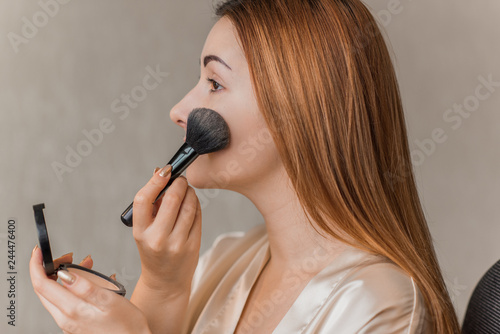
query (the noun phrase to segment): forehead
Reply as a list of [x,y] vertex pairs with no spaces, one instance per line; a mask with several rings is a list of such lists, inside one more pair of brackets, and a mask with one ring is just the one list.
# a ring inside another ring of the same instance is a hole
[[212,28],[206,40],[201,56],[202,67],[203,65],[203,58],[208,55],[216,55],[226,62],[234,71],[246,65],[246,60],[243,51],[240,46],[237,32],[230,20],[224,17],[217,21],[215,25]]

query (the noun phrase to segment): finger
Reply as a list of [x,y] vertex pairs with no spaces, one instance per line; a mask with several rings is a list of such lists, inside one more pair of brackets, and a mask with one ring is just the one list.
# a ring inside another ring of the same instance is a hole
[[[69,329],[76,329],[69,319],[69,317],[56,307],[48,301],[42,296],[38,294],[37,294],[42,303],[42,304],[51,315],[58,326],[62,329],[64,328]],[[64,330],[62,332],[64,333],[71,334],[71,333]]]
[[[171,166],[167,165],[162,170],[155,173],[149,181],[135,196],[133,204],[133,228],[140,232],[147,228],[152,221],[153,205],[154,201],[161,191],[166,185],[170,177]],[[165,176],[161,176],[163,172],[166,172]]]
[[[29,265],[32,284],[35,291],[39,297],[43,297],[48,303],[49,308],[54,314],[58,314],[55,310],[55,308],[66,315],[74,314],[81,306],[87,306],[85,301],[78,297],[56,282],[48,278],[42,265],[43,257],[40,249],[38,247],[32,254]],[[54,307],[50,307],[51,304]]]
[[163,198],[162,196],[161,198],[160,198],[154,203],[153,214],[153,218],[156,217],[158,211],[161,205]]
[[172,231],[171,236],[177,240],[182,240],[186,241],[188,239],[189,231],[191,230],[197,210],[198,204],[198,199],[194,190],[192,187],[188,187],[184,199],[182,203],[174,226]]
[[90,269],[93,267],[93,258],[92,260],[91,255],[88,255],[81,261],[79,265],[84,267]]
[[162,202],[155,219],[153,228],[156,232],[156,233],[169,235],[173,229],[181,206],[186,194],[188,187],[187,180],[183,177],[179,177],[173,182],[164,194]]
[[[54,267],[54,268],[58,268],[61,264],[66,263],[72,263],[73,261],[73,252],[71,252],[66,254],[65,254],[58,258],[54,260],[53,259]],[[49,278],[55,281],[57,281],[57,277],[54,273],[54,275],[49,276]]]
[[194,221],[188,235],[188,241],[191,240],[198,243],[201,241],[202,227],[202,216],[201,205],[199,201],[198,199],[196,213],[194,220]]
[[95,284],[89,280],[73,272],[65,270],[58,271],[58,276],[61,280],[66,288],[77,297],[98,309],[102,311],[106,311],[109,305],[116,300],[117,294],[109,290],[103,288]]
[[59,324],[59,321],[64,319],[65,316],[63,312],[50,302],[43,296],[37,292],[35,290],[35,292],[40,300],[45,309],[51,314],[55,321]]
[[73,261],[73,252],[71,252],[66,254],[65,254],[58,258],[54,260],[53,259],[54,267],[55,268],[64,263],[72,263]]

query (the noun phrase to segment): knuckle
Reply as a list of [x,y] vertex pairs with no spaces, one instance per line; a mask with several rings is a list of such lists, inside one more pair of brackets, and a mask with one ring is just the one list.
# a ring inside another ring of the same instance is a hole
[[104,312],[109,312],[109,309],[105,307],[111,305],[113,301],[116,301],[113,299],[114,293],[108,290],[100,288],[96,291],[96,295],[94,297],[94,302],[97,307],[104,307],[105,310]]
[[135,227],[138,225],[134,225],[135,229],[134,227],[132,233],[134,238],[136,242],[142,242],[142,233],[138,231],[139,230]]
[[38,293],[43,295],[44,293],[44,286],[42,281],[38,279],[36,279],[32,281],[32,283],[34,290],[38,292]]
[[183,246],[178,243],[170,243],[168,247],[169,253],[174,256],[177,256],[181,254],[183,250]]
[[173,192],[169,192],[167,193],[166,193],[163,199],[163,202],[165,202],[167,206],[172,207],[178,207],[182,201],[182,200],[181,196],[177,193]]
[[65,313],[69,319],[66,319],[66,325],[68,325],[71,323],[70,320],[71,319],[73,319],[79,316],[79,314],[78,310],[74,307],[67,307],[65,311]]
[[155,187],[159,187],[163,186],[165,182],[165,178],[157,178],[153,177],[151,180],[151,185],[153,185]]
[[153,255],[158,255],[163,253],[164,251],[164,246],[163,242],[159,240],[155,240],[155,241],[150,242],[149,247],[150,250]]
[[135,195],[134,200],[134,206],[138,206],[143,205],[148,203],[149,199],[143,191],[140,191]]
[[95,292],[95,288],[88,282],[80,279],[79,282],[79,286],[80,294],[83,298],[88,300],[92,298],[94,296]]
[[134,198],[134,205],[142,205],[146,203],[147,201],[147,196],[141,191],[137,193]]

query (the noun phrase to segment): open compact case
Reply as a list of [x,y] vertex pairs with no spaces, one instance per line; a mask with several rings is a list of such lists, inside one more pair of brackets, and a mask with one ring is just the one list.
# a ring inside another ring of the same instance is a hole
[[58,268],[54,268],[54,266],[49,239],[43,211],[46,205],[42,204],[33,205],[34,215],[38,233],[39,245],[43,255],[43,262],[45,271],[48,276],[56,274],[60,270],[66,270],[72,273],[74,273],[84,278],[101,287],[114,292],[124,297],[126,293],[125,287],[123,285],[107,276],[93,270],[74,264],[61,264]]

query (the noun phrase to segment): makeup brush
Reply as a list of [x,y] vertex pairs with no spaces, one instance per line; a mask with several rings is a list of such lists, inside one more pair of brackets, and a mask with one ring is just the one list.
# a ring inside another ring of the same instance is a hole
[[[185,169],[200,155],[214,152],[223,149],[228,145],[230,138],[229,128],[227,124],[220,114],[213,110],[205,108],[196,108],[188,115],[186,137],[185,142],[175,154],[168,163],[172,166],[171,176],[167,184],[157,197],[155,202],[162,197],[164,193],[175,179],[180,176]],[[121,215],[122,222],[129,227],[133,225],[132,219],[133,213],[133,202]]]

